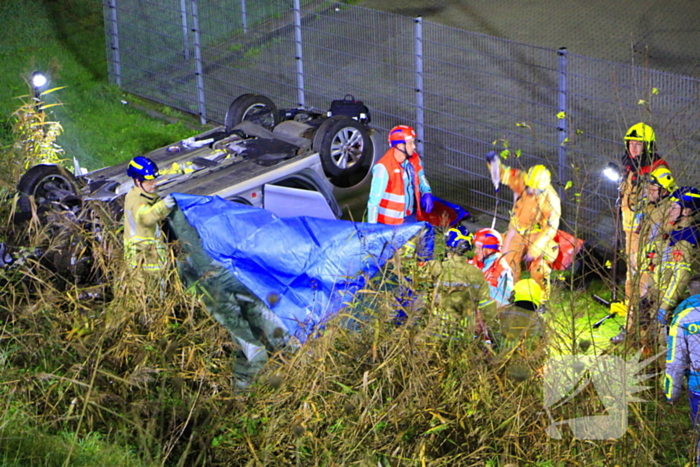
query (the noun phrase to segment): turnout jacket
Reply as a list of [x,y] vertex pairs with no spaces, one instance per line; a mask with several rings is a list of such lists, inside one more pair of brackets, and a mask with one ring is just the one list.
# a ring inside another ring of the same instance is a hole
[[[508,185],[514,194],[515,200],[510,219],[509,230],[515,230],[521,235],[529,237],[530,244],[528,248],[532,257],[540,257],[551,249],[554,242],[554,238],[558,229],[561,215],[561,203],[558,195],[550,183],[542,194],[528,194],[525,183],[525,172],[502,164],[501,171],[501,183]],[[551,261],[557,258],[545,258]]]
[[429,274],[436,278],[437,302],[433,309],[435,313],[443,313],[440,317],[445,327],[457,327],[460,335],[471,320],[477,310],[487,325],[496,316],[496,303],[490,295],[489,285],[484,278],[483,273],[474,266],[467,263],[464,258],[456,255],[443,261],[435,260],[426,263],[426,269]]
[[674,308],[683,294],[692,274],[691,266],[697,254],[698,242],[700,238],[700,232],[691,217],[683,217],[673,225],[670,231],[664,235],[665,244],[661,260],[660,282],[658,284],[658,289],[664,292],[661,301],[661,309],[670,310]]
[[682,302],[677,308],[669,332],[665,376],[665,394],[668,400],[675,400],[681,393],[683,378],[688,377],[688,390],[695,392],[700,392],[700,295],[694,295]]
[[139,267],[146,271],[159,271],[166,262],[166,253],[165,246],[161,239],[161,231],[158,223],[169,214],[170,210],[157,193],[148,193],[135,185],[130,192],[126,195],[124,209],[124,250],[125,258],[130,266],[134,268]]
[[655,203],[650,203],[642,208],[643,214],[638,214],[637,217],[640,221],[634,223],[639,225],[636,228],[640,235],[640,254],[642,258],[637,264],[641,265],[641,269],[650,272],[659,272],[666,240],[665,239],[667,233],[673,227],[667,222],[668,211],[671,201],[670,196],[666,196]]
[[668,168],[667,162],[655,153],[648,157],[631,158],[629,155],[623,157],[624,172],[622,182],[619,189],[620,193],[622,221],[623,230],[630,232],[634,232],[638,227],[638,218],[635,217],[640,210],[640,205],[642,198],[644,183],[648,183],[645,176],[649,174],[658,167],[664,166]]

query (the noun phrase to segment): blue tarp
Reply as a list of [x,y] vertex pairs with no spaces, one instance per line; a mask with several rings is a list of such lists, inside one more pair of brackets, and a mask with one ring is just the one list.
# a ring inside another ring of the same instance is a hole
[[178,206],[201,237],[203,249],[237,278],[271,309],[287,326],[289,333],[304,341],[315,326],[335,314],[352,300],[353,295],[372,277],[399,248],[423,229],[427,229],[427,238],[432,239],[433,231],[429,223],[422,222],[393,226],[303,217],[281,218],[268,211],[227,201],[219,197],[199,196],[174,193]]

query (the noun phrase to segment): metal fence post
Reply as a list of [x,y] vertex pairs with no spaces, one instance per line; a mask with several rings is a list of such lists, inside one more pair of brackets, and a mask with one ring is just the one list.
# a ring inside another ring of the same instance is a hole
[[188,31],[187,16],[186,0],[181,0],[181,19],[182,23],[183,43],[183,54],[184,60],[188,61],[190,59]]
[[563,47],[558,50],[557,54],[559,57],[559,80],[558,103],[558,113],[564,118],[558,118],[558,156],[559,162],[558,175],[560,184],[558,190],[560,198],[563,198],[563,187],[566,182],[565,178],[566,176],[567,153],[566,140],[568,133],[568,118],[569,118],[567,106],[567,49]]
[[422,17],[419,16],[414,19],[415,25],[415,51],[416,57],[415,62],[416,108],[416,112],[417,148],[418,154],[423,154],[424,140],[424,106],[423,83],[423,61],[422,38]]
[[197,0],[191,0],[192,14],[193,23],[194,47],[196,66],[196,81],[198,104],[200,119],[201,124],[206,124],[206,112],[204,88],[200,37],[199,28],[198,17]]
[[121,68],[120,59],[117,12],[117,0],[109,0],[110,26],[111,47],[112,53],[112,70],[114,75],[113,78],[116,85],[121,88]]
[[296,56],[297,88],[298,104],[302,109],[305,105],[304,82],[302,46],[301,14],[300,9],[300,0],[294,0],[294,16],[295,36]]
[[241,0],[241,16],[242,26],[244,34],[246,34],[248,29],[247,24],[246,0]]

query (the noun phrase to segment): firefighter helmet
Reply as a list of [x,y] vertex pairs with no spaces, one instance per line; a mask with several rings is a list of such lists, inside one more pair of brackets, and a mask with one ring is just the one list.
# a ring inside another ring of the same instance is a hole
[[641,141],[648,144],[655,142],[655,133],[652,127],[642,122],[640,122],[630,127],[625,135],[624,140],[627,141]]
[[445,241],[448,249],[461,256],[472,249],[472,242],[474,237],[465,226],[459,226],[458,227],[449,229],[445,234]]
[[404,125],[398,125],[393,128],[389,133],[388,138],[389,145],[393,147],[399,144],[405,144],[407,140],[416,139],[416,134],[414,130],[410,126]]
[[692,187],[680,187],[671,194],[671,201],[679,204],[683,208],[687,208],[691,209],[691,216],[696,214],[700,209],[700,190]]
[[539,190],[544,190],[551,182],[551,174],[549,170],[543,165],[536,165],[531,167],[527,172],[524,179],[525,185],[531,188]]
[[475,232],[473,242],[475,246],[480,246],[484,248],[491,249],[495,250],[496,252],[500,251],[502,244],[502,238],[500,234],[496,230],[489,228],[484,228]]
[[137,156],[131,160],[127,168],[127,175],[132,178],[142,181],[147,180],[155,180],[159,175],[158,166],[150,159],[143,156]]
[[655,185],[657,185],[669,192],[675,191],[676,184],[672,174],[668,167],[662,165],[653,170],[650,174],[650,182]]
[[532,302],[537,307],[541,305],[542,293],[541,288],[537,282],[533,279],[522,279],[515,284],[513,289],[514,295],[514,302],[523,301]]

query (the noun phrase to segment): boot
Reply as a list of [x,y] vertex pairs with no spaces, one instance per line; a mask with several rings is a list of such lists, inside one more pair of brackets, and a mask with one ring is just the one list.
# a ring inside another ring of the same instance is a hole
[[615,336],[609,339],[612,344],[618,344],[622,343],[625,339],[626,335],[626,330],[624,326],[620,326],[620,332]]

